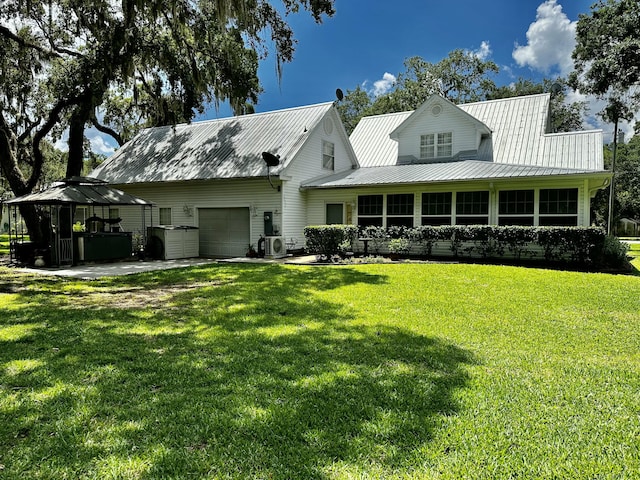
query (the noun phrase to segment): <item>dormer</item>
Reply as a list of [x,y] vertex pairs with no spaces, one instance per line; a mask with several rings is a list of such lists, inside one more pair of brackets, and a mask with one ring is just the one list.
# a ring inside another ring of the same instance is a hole
[[412,113],[397,127],[390,134],[390,138],[398,142],[398,164],[421,163],[438,163],[477,158],[477,153],[482,139],[490,136],[492,132],[488,126],[440,95],[434,94]]

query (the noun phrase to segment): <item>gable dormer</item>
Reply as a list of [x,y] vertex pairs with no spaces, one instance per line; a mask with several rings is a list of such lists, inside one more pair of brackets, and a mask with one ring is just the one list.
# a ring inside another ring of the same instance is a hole
[[434,94],[422,105],[412,113],[397,127],[390,134],[390,138],[398,142],[398,164],[417,163],[431,163],[452,161],[476,158],[482,139],[491,136],[491,129],[483,123],[440,95]]

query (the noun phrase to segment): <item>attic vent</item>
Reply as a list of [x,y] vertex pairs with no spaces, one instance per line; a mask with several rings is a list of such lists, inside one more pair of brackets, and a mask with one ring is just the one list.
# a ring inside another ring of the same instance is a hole
[[433,116],[438,116],[441,114],[442,110],[442,106],[438,104],[437,104],[432,107],[431,112]]
[[323,124],[324,130],[327,135],[331,135],[331,134],[333,130],[333,123],[331,119],[329,118],[325,118]]

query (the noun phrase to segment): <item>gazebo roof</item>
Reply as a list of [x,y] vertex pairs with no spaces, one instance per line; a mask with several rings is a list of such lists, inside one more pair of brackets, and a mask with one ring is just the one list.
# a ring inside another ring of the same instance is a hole
[[89,177],[71,177],[55,183],[49,188],[45,190],[28,194],[4,202],[10,205],[30,204],[35,205],[58,205],[62,204],[73,205],[97,205],[101,206],[114,205],[130,205],[149,206],[153,203],[109,186],[105,181]]

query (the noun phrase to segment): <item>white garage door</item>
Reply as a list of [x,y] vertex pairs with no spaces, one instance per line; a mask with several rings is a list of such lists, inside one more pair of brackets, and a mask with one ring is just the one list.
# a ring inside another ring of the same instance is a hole
[[250,240],[250,217],[248,208],[207,208],[198,210],[199,224],[200,257],[228,257],[245,256]]

